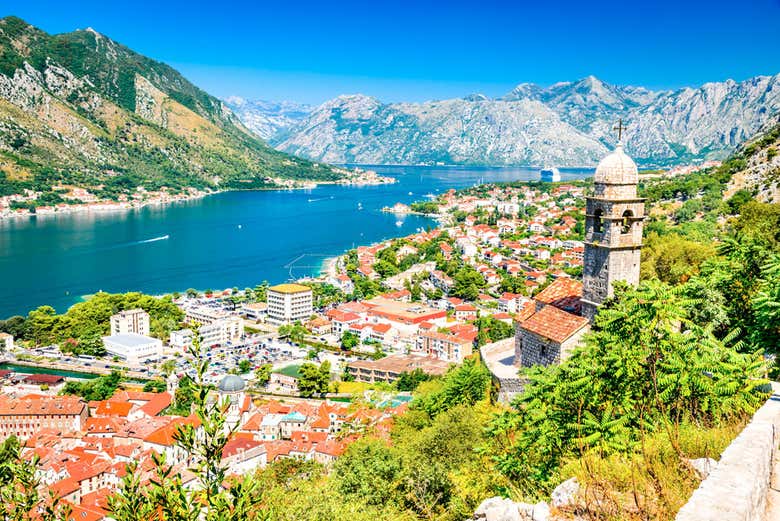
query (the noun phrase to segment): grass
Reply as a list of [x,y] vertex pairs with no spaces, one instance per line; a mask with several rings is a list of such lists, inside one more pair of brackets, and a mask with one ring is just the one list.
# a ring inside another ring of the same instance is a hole
[[296,378],[300,378],[300,371],[301,365],[297,364],[292,364],[277,370],[274,370],[273,373],[282,374],[286,376],[290,376]]
[[361,393],[367,390],[373,389],[374,387],[372,384],[364,382],[356,382],[358,381],[347,382],[341,381],[343,382],[339,382],[338,393],[343,394],[352,394]]
[[722,452],[745,426],[743,422],[707,428],[692,424],[681,424],[673,442],[665,431],[660,431],[648,436],[632,453],[602,455],[593,450],[580,458],[569,461],[560,471],[560,481],[576,476],[581,484],[580,507],[601,519],[620,520],[660,520],[673,519],[677,512],[688,500],[700,483],[700,479],[686,460],[708,457],[718,460]]

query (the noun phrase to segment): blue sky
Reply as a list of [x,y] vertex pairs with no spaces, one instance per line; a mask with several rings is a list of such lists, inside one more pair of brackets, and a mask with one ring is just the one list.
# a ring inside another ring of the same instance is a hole
[[171,64],[204,89],[216,95],[318,103],[339,94],[361,92],[388,101],[414,101],[455,97],[479,91],[493,97],[501,95],[520,82],[533,82],[546,85],[593,74],[610,83],[640,85],[652,88],[671,88],[780,72],[780,0],[749,0],[740,2],[667,0],[650,2],[638,0],[608,1],[448,1],[272,1],[130,1],[0,0],[0,15],[17,15],[52,34],[90,26],[145,55]]

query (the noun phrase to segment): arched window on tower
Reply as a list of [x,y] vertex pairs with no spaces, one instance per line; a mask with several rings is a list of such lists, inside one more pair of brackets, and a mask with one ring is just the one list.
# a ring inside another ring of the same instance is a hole
[[594,227],[593,229],[594,233],[603,233],[603,210],[599,208],[594,211]]
[[622,216],[621,229],[621,234],[628,234],[631,230],[631,219],[633,216],[632,210],[625,210]]

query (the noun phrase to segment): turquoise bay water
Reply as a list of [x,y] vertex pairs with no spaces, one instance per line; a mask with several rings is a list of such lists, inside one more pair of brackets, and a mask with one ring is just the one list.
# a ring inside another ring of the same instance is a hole
[[[407,203],[454,188],[462,188],[484,182],[538,179],[538,169],[518,168],[401,167],[371,167],[382,174],[398,178],[398,184],[360,187],[324,186],[309,190],[222,193],[202,199],[168,206],[151,206],[128,212],[47,216],[0,221],[0,317],[23,314],[40,305],[51,305],[61,312],[85,295],[101,290],[110,292],[139,291],[155,294],[196,288],[201,289],[249,288],[266,280],[272,283],[319,273],[322,260],[353,247],[411,233],[420,228],[435,226],[435,221],[419,216],[397,217],[379,210],[400,201]],[[563,180],[592,176],[592,170],[562,170]]]

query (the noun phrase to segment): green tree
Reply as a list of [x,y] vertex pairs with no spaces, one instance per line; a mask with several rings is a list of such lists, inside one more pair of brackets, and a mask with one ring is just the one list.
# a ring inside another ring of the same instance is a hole
[[238,367],[239,370],[241,374],[244,374],[249,372],[252,368],[252,363],[248,360],[244,359],[239,362]]
[[341,340],[341,345],[342,349],[349,351],[356,347],[360,343],[360,338],[354,333],[348,330],[345,330],[342,335]]
[[329,391],[330,383],[330,362],[324,361],[319,367],[315,364],[311,363],[304,363],[299,370],[298,388],[301,396],[308,398],[312,397],[316,394],[324,395]]
[[272,369],[272,364],[263,364],[255,370],[255,381],[258,386],[265,386],[270,380],[271,373]]

